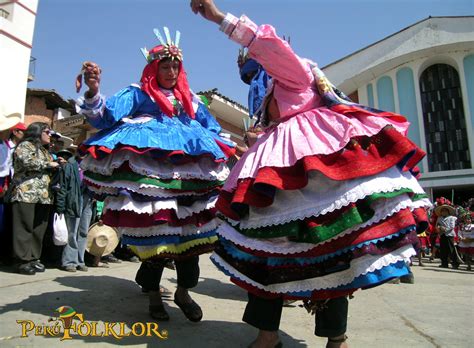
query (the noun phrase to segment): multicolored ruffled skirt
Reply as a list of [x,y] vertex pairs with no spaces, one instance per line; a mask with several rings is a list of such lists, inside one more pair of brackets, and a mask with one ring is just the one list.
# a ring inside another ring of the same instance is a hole
[[[117,228],[122,238],[122,243],[127,245],[143,260],[155,258],[167,258],[178,259],[201,254],[212,250],[217,239],[216,234],[217,223],[215,206],[220,189],[228,175],[229,171],[225,163],[234,150],[215,134],[202,127],[195,131],[177,136],[178,128],[163,132],[163,126],[155,119],[145,118],[145,122],[135,122],[121,123],[114,127],[100,132],[85,142],[79,149],[87,155],[80,165],[84,172],[84,180],[95,194],[104,198],[104,211],[102,219],[105,224]],[[193,121],[193,128],[199,127]],[[181,122],[179,127],[184,127]]]
[[409,273],[407,262],[415,253],[413,245],[417,243],[417,226],[421,224],[426,228],[427,221],[426,210],[431,204],[412,173],[413,167],[425,154],[399,132],[405,126],[392,124],[384,118],[373,115],[341,114],[325,108],[318,108],[282,121],[269,129],[233,168],[217,202],[217,208],[225,217],[225,221],[218,229],[219,240],[212,261],[239,286],[256,295],[267,297],[280,296],[287,299],[310,299],[319,300],[348,295],[361,288],[369,288]]
[[469,227],[467,231],[462,231],[458,234],[462,237],[458,244],[459,253],[460,252],[466,255],[470,255],[470,256],[474,255],[474,230],[471,225]]

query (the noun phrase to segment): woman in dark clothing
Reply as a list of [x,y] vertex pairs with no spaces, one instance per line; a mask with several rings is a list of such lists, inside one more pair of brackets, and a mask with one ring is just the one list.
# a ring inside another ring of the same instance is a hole
[[46,147],[50,142],[50,128],[46,123],[36,122],[30,125],[25,132],[23,140],[18,144],[14,153],[14,173],[11,196],[13,224],[13,250],[18,272],[22,274],[33,275],[37,272],[43,272],[45,268],[39,261],[43,239],[48,223],[49,215],[53,199],[50,188],[51,172],[60,165],[53,160]]

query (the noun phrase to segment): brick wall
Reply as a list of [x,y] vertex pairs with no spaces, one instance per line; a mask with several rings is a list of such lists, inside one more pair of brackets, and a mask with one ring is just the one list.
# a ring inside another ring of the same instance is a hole
[[44,99],[36,97],[31,96],[27,96],[26,100],[25,109],[25,124],[28,125],[34,122],[43,122],[48,124],[52,127],[54,114],[53,110],[48,110],[45,103]]
[[348,96],[353,102],[358,103],[359,103],[358,91],[356,89],[356,91],[352,93]]

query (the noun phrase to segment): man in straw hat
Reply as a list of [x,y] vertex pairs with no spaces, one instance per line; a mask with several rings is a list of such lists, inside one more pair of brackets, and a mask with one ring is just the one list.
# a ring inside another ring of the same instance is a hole
[[454,230],[456,223],[455,211],[454,207],[448,204],[441,204],[435,208],[435,213],[438,217],[436,224],[436,229],[440,236],[440,248],[441,268],[448,268],[448,261],[450,257],[453,269],[457,269],[459,266],[459,262],[454,243],[455,232]]

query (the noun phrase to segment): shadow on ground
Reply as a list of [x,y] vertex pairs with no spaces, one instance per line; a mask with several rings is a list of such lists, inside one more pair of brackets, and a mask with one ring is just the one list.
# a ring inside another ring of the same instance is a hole
[[[203,295],[226,300],[247,301],[247,292],[239,287],[231,283],[225,283],[220,281],[216,279],[200,277],[198,285],[194,288],[190,290],[193,293],[197,293]],[[168,281],[176,285],[177,283],[176,278],[169,278]],[[167,289],[174,292],[173,288]]]
[[[71,307],[78,313],[82,313],[85,321],[91,322],[98,321],[111,323],[116,322],[124,322],[129,329],[135,322],[152,322],[147,312],[148,297],[142,293],[139,286],[134,281],[108,276],[64,276],[52,280],[64,286],[71,288],[71,290],[56,291],[33,295],[18,303],[3,305],[0,309],[0,314],[15,311],[26,312],[22,319],[29,320],[27,313],[39,314],[49,318],[58,315],[53,311],[58,307],[66,305]],[[68,344],[81,344],[107,343],[124,346],[133,345],[144,345],[152,347],[160,346],[166,347],[246,347],[256,336],[256,330],[248,325],[229,321],[206,320],[206,313],[204,308],[204,320],[199,323],[192,323],[186,320],[181,311],[174,306],[170,306],[170,299],[163,300],[171,318],[170,322],[159,323],[159,330],[168,330],[168,340],[163,340],[156,337],[126,337],[120,340],[111,336],[105,337],[75,336]],[[237,287],[211,279],[206,279],[198,284],[198,292],[211,297],[218,297],[246,301],[246,295],[244,291],[239,291]],[[307,347],[303,343],[282,332],[282,340],[285,347]],[[16,338],[8,342],[14,346],[21,345],[23,338]],[[53,347],[60,342],[58,337],[47,337],[52,340]],[[46,317],[43,323],[34,323],[38,325],[48,325]],[[100,333],[103,326],[98,325]]]

